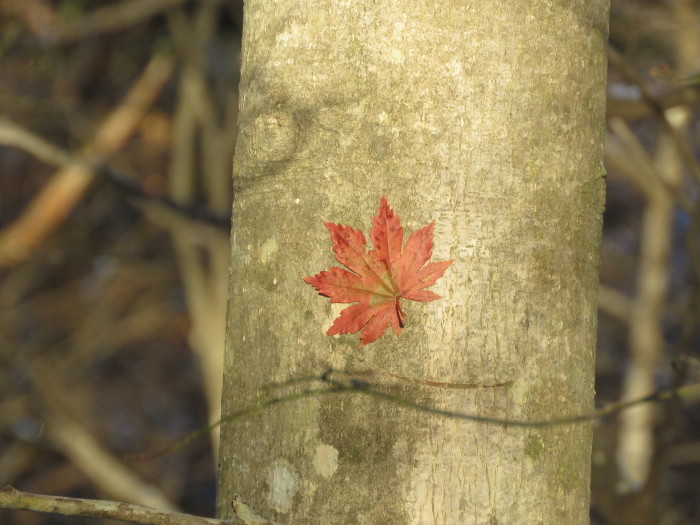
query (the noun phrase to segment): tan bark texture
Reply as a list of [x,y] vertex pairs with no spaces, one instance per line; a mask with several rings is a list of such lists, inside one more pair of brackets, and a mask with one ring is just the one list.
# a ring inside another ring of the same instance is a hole
[[[231,276],[223,404],[224,415],[300,387],[266,390],[268,384],[334,369],[375,372],[371,379],[398,395],[439,408],[520,420],[542,420],[592,410],[599,248],[604,188],[602,156],[608,1],[500,1],[249,0],[245,1],[239,133],[235,162]],[[576,524],[588,522],[591,423],[530,429],[473,423],[427,414],[356,393],[330,395],[281,404],[222,426],[218,506],[220,517],[230,517],[233,494],[237,492],[256,513],[286,524]],[[358,351],[358,335],[325,336],[339,310],[302,279],[336,265],[324,221],[347,224],[367,232],[381,196],[385,194],[409,233],[435,220],[434,260],[455,260],[433,289],[442,299],[429,303],[402,302],[408,321],[399,339],[390,332]]]

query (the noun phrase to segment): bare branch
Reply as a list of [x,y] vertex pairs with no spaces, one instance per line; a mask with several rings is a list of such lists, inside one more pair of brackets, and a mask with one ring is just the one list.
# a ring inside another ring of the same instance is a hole
[[49,513],[71,516],[112,519],[144,525],[216,525],[239,524],[249,525],[256,522],[247,522],[241,519],[225,520],[206,518],[175,512],[119,502],[32,494],[19,491],[10,486],[6,486],[0,492],[0,508]]
[[[41,190],[16,221],[0,232],[0,266],[16,264],[24,259],[54,230],[63,223],[91,183],[94,173],[90,166],[84,163],[63,163],[67,159],[54,148],[47,147],[46,142],[26,140],[30,137],[26,134],[19,134],[16,126],[5,130],[5,137],[19,146],[34,152],[39,152],[64,165]],[[161,55],[154,55],[119,107],[112,112],[98,131],[92,142],[84,148],[84,153],[87,158],[94,156],[108,156],[119,150],[134,132],[142,117],[154,101],[171,74],[173,66],[172,60]]]
[[608,53],[609,62],[616,67],[632,82],[639,88],[642,100],[649,106],[652,111],[661,121],[667,131],[674,142],[680,157],[694,178],[696,182],[700,183],[700,164],[696,161],[689,144],[669,119],[664,108],[646,88],[643,82],[634,70],[627,65],[620,53],[610,47]]

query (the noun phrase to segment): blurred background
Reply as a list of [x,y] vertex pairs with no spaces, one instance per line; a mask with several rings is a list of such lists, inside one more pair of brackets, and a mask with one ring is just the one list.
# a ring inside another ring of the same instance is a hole
[[[10,484],[26,492],[126,501],[207,516],[214,516],[217,431],[178,451],[147,461],[131,456],[160,449],[218,418],[227,291],[231,161],[235,142],[242,7],[240,0],[0,0],[0,487]],[[698,323],[700,267],[699,145],[700,57],[700,3],[694,0],[612,0],[606,153],[608,191],[602,254],[597,384],[598,406],[700,380]],[[678,399],[667,404],[645,404],[598,423],[594,442],[592,524],[700,524],[700,407]],[[74,524],[77,519],[0,509],[0,524]],[[79,520],[86,523],[117,523],[104,520]]]

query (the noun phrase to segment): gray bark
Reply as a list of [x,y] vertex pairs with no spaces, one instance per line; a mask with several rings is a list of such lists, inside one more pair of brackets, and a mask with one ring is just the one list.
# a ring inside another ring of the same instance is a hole
[[[299,376],[319,374],[326,368],[375,371],[372,381],[398,386],[400,395],[439,408],[524,420],[545,419],[592,410],[599,242],[604,188],[602,154],[608,1],[568,2],[419,1],[249,0],[245,4],[239,136],[235,160],[231,279],[225,365],[223,414],[287,391],[265,391],[266,385]],[[230,517],[232,493],[239,493],[256,513],[289,524],[586,523],[588,518],[591,424],[533,429],[482,425],[420,413],[359,394],[338,394],[279,405],[222,427],[218,510],[221,517]],[[408,322],[399,339],[390,333],[358,351],[358,335],[324,336],[338,310],[302,280],[335,264],[324,221],[348,224],[367,233],[381,195],[385,194],[409,233],[435,220],[435,260],[455,259],[443,278],[432,289],[443,298],[432,303],[403,302]]]

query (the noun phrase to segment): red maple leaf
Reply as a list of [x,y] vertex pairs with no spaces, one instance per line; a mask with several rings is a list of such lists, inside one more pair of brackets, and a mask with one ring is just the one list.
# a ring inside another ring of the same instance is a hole
[[383,195],[377,213],[374,217],[370,234],[374,248],[368,253],[364,233],[349,226],[325,222],[325,226],[329,231],[336,259],[349,270],[333,267],[314,276],[304,278],[305,282],[315,287],[319,294],[330,297],[332,303],[358,303],[343,309],[326,334],[331,335],[361,332],[360,347],[379,339],[390,325],[396,335],[400,334],[405,316],[400,305],[400,298],[428,303],[441,297],[426,289],[434,284],[443,274],[452,261],[433,262],[426,264],[432,255],[434,222],[411,234],[402,250],[403,232],[399,218],[391,208]]

